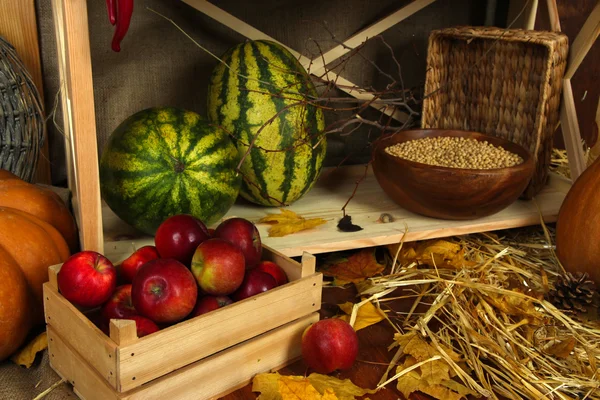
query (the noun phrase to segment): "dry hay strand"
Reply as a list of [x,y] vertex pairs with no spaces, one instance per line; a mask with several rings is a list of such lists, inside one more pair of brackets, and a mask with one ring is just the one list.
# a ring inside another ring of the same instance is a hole
[[[417,265],[413,262],[406,265],[394,265],[391,270],[396,274],[371,279],[358,286],[360,296],[368,296],[381,304],[394,289],[402,288],[413,295],[421,305],[425,305],[425,311],[415,312],[415,306],[410,310],[403,325],[388,319],[397,331],[404,334],[413,332],[438,351],[420,364],[443,360],[449,365],[455,380],[481,396],[496,399],[500,396],[511,399],[600,399],[598,372],[600,333],[600,325],[594,320],[561,311],[544,298],[561,270],[548,241],[549,227],[546,233],[539,227],[509,232],[504,238],[492,233],[472,235],[450,239],[465,249],[465,259],[473,261],[469,267],[455,268]],[[410,372],[408,368],[399,367],[396,376],[387,379],[394,366],[401,365],[404,354],[401,346],[382,379],[380,387]],[[460,355],[460,360],[453,359],[448,353]]]

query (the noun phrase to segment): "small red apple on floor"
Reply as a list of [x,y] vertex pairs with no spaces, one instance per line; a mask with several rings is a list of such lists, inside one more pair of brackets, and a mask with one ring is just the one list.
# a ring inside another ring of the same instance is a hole
[[215,230],[214,237],[229,241],[241,250],[245,258],[247,270],[254,267],[260,262],[262,254],[262,247],[260,235],[256,226],[251,222],[245,219],[236,217],[228,219],[219,224]]
[[271,289],[277,286],[275,278],[266,272],[260,271],[254,269],[249,271],[244,278],[243,282],[239,288],[232,295],[232,299],[235,301],[239,301]]
[[86,307],[96,307],[107,301],[112,294],[116,286],[117,275],[116,270],[112,263],[105,256],[93,251],[83,251],[74,254],[65,261],[58,274],[58,286],[61,293],[65,298],[74,304]]
[[191,316],[194,317],[204,314],[217,309],[233,303],[233,302],[229,297],[225,296],[215,296],[207,295],[198,298],[197,304],[192,312]]
[[182,263],[186,266],[190,266],[191,260],[198,245],[204,241],[210,238],[210,234],[204,223],[200,220],[190,215],[182,214],[167,218],[158,228],[155,235],[155,245],[161,258],[172,258]]
[[288,282],[287,276],[284,270],[280,266],[275,263],[271,261],[261,261],[255,269],[256,270],[268,273],[276,279],[277,286],[280,286]]
[[245,260],[241,250],[229,242],[218,238],[214,238],[205,241],[198,246],[193,257],[191,265],[191,270],[202,291],[207,294],[218,296],[219,295],[228,295],[234,292],[241,284],[244,278],[245,270]]
[[134,276],[138,269],[144,264],[149,261],[160,258],[160,256],[155,246],[143,246],[135,251],[135,252],[121,263],[121,274],[126,282],[132,282]]
[[134,278],[132,285],[132,298],[133,304],[138,313],[157,323],[173,323],[182,320],[193,310],[197,299],[198,288],[194,277],[188,268],[181,263],[173,259],[157,259],[144,264],[138,271]]
[[117,287],[112,295],[107,302],[103,305],[101,313],[103,320],[108,324],[111,319],[119,319],[128,318],[139,314],[135,309],[132,302],[131,294],[132,284],[127,284]]
[[317,372],[323,374],[327,374],[339,369],[340,370],[351,369],[358,354],[358,338],[356,333],[350,324],[340,319],[333,318],[318,321],[307,328],[304,332],[302,338],[302,355],[305,362],[308,366]]

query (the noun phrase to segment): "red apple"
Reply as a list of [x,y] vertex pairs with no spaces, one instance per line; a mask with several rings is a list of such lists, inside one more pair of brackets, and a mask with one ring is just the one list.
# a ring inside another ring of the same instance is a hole
[[215,231],[215,229],[211,228],[209,228],[208,231],[211,237],[214,237]]
[[124,319],[134,320],[136,324],[136,329],[138,338],[146,336],[159,330],[159,327],[151,320],[147,318],[142,316],[136,315],[137,316],[132,316]]
[[247,270],[254,267],[260,262],[262,254],[262,246],[259,231],[253,223],[243,218],[231,218],[224,221],[217,226],[214,236],[221,239],[229,241],[241,250],[245,258]]
[[126,281],[127,282],[132,282],[134,276],[137,271],[142,265],[151,260],[161,258],[155,246],[143,246],[137,250],[130,256],[121,263],[121,274]]
[[192,259],[191,268],[193,274],[201,289],[204,293],[217,296],[231,294],[240,286],[244,278],[245,268],[245,260],[241,250],[229,242],[218,238],[214,238],[205,241],[198,246]]
[[313,324],[306,329],[303,334],[301,347],[303,359],[308,366],[317,372],[323,374],[327,374],[339,369],[340,370],[351,369],[358,354],[358,338],[356,333],[350,324],[340,319],[334,318],[319,321]]
[[109,299],[116,286],[117,275],[116,270],[112,263],[105,256],[93,251],[83,251],[75,254],[68,258],[62,266],[58,274],[58,286],[60,291],[65,298],[76,305],[87,307],[97,307]]
[[254,269],[249,271],[244,278],[243,282],[239,288],[232,295],[232,299],[235,301],[239,301],[271,289],[277,286],[275,278],[268,273]]
[[135,309],[132,302],[131,294],[132,284],[126,284],[117,287],[108,301],[103,305],[101,313],[102,315],[102,319],[108,323],[112,319],[122,319],[137,315],[139,314]]
[[181,214],[167,218],[158,228],[155,235],[155,245],[161,258],[171,258],[175,259],[189,267],[191,260],[198,245],[210,237],[208,230],[204,223],[200,220],[190,215]]
[[233,301],[229,297],[225,296],[214,296],[206,295],[208,296],[199,297],[196,305],[191,315],[193,317],[195,317],[209,312],[225,306],[231,304]]
[[192,311],[196,303],[198,290],[194,277],[188,268],[181,263],[173,259],[156,259],[144,264],[138,271],[133,280],[132,287],[132,298],[133,304],[138,313],[157,323],[172,323],[182,320]]
[[271,261],[261,261],[255,269],[256,270],[268,273],[276,280],[277,286],[283,285],[288,282],[287,276],[284,270],[280,266],[275,263]]

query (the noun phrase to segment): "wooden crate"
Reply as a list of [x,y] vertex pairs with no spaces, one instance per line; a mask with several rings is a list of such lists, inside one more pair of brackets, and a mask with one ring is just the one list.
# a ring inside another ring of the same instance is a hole
[[150,399],[170,395],[172,399],[199,398],[212,398],[247,383],[255,374],[283,366],[300,356],[300,336],[305,327],[317,320],[321,302],[322,274],[315,272],[315,258],[307,253],[300,264],[265,246],[262,259],[274,261],[284,269],[291,282],[271,290],[200,316],[182,322],[142,338],[137,338],[134,320],[111,320],[109,338],[86,315],[58,292],[57,277],[60,265],[50,267],[50,281],[44,285],[44,305],[49,342],[50,362],[53,369],[72,384],[80,397],[86,399]]

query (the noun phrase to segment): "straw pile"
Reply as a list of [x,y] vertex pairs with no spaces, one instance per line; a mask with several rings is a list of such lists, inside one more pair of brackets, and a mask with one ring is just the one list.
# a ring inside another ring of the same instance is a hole
[[[441,242],[461,249],[457,252],[430,254],[428,265],[409,256],[420,244],[411,243],[401,244],[390,252],[391,273],[385,276],[372,278],[358,285],[359,295],[367,297],[387,312],[389,322],[398,333],[391,348],[399,348],[379,386],[396,381],[399,390],[405,394],[418,389],[439,398],[458,399],[470,394],[476,397],[520,399],[600,399],[598,368],[600,360],[600,326],[593,317],[564,313],[545,299],[557,277],[564,273],[549,244],[553,232],[544,226],[505,232],[502,237],[489,233],[464,236]],[[385,303],[399,297],[414,298],[414,305],[409,312],[402,315],[389,309]],[[415,339],[421,348],[415,350]]]

